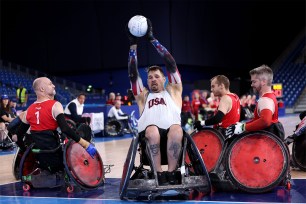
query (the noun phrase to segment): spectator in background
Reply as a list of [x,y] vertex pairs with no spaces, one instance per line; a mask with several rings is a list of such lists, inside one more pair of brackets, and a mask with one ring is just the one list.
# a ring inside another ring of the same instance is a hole
[[84,93],[82,93],[78,95],[78,97],[67,104],[64,110],[65,117],[66,117],[72,120],[77,123],[84,123],[89,125],[91,120],[90,117],[82,117],[84,106],[84,104],[86,97]]
[[121,103],[122,106],[124,103],[122,100],[122,95],[121,97],[120,93],[117,93],[115,97],[115,101],[120,101]]
[[25,107],[27,106],[28,94],[27,89],[22,86],[24,85],[20,84],[19,83],[19,87],[16,91],[17,106],[20,107]]
[[195,117],[196,122],[198,120],[200,119],[198,117],[199,113],[199,108],[200,108],[202,104],[201,103],[200,96],[198,92],[195,92],[194,95],[194,97],[191,104],[192,106],[192,112]]
[[[181,118],[182,124],[181,124],[184,129],[188,132],[188,130],[189,130],[191,126],[189,125],[189,120],[193,121],[192,120],[193,118],[192,113],[192,109],[190,100],[188,95],[185,95],[183,101],[182,105]],[[185,124],[187,124],[188,122],[188,125]]]
[[122,121],[124,128],[124,130],[127,134],[128,132],[127,133],[128,125],[128,115],[124,113],[121,109],[121,101],[116,99],[115,104],[109,111],[108,113],[108,117],[109,119],[116,118],[114,119]]
[[110,94],[109,92],[109,97],[106,103],[106,105],[114,105],[115,103],[115,93],[111,92]]
[[6,124],[10,123],[15,117],[13,113],[9,104],[9,99],[8,95],[2,95],[1,97],[0,116],[0,140],[2,147],[7,146],[10,142],[9,138],[8,137]]
[[109,118],[116,118],[118,120],[127,120],[128,118],[127,114],[123,113],[123,111],[121,109],[121,101],[117,100],[115,101],[115,105],[109,110],[108,115]]
[[16,108],[17,104],[17,100],[14,98],[12,98],[9,103],[9,105],[13,114],[14,118],[15,117],[17,116],[17,112]]

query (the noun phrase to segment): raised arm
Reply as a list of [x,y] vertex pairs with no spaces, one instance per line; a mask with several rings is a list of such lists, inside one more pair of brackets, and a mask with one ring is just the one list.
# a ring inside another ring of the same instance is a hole
[[162,45],[160,43],[153,35],[153,30],[151,21],[148,18],[147,20],[148,24],[148,29],[147,34],[146,34],[148,39],[152,44],[155,48],[164,61],[165,63],[167,74],[169,81],[171,85],[176,85],[178,89],[182,87],[182,83],[180,74],[177,67],[176,63],[173,57],[166,48]]
[[142,79],[140,77],[138,70],[137,50],[137,37],[134,36],[130,33],[128,28],[126,26],[126,30],[130,45],[130,47],[128,59],[128,72],[130,80],[131,86],[132,91],[135,98],[139,107],[139,111],[142,112],[145,101],[145,96],[148,92],[148,91],[143,85]]

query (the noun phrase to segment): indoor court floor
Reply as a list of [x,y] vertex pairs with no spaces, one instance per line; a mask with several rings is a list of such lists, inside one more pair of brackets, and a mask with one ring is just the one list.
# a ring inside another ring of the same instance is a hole
[[[32,189],[28,192],[23,192],[21,181],[16,181],[12,173],[12,164],[15,150],[5,151],[0,151],[0,158],[1,162],[0,167],[0,203],[10,204],[11,203],[23,203],[30,204],[47,203],[68,204],[72,203],[76,204],[83,203],[112,203],[116,204],[125,203],[129,201],[121,201],[119,197],[119,187],[123,166],[132,137],[131,135],[125,135],[122,137],[113,138],[99,137],[95,137],[95,144],[102,158],[104,165],[112,165],[110,173],[105,174],[106,179],[105,184],[97,189],[89,191],[85,191],[77,190],[72,193],[67,193],[65,189],[60,187],[51,189]],[[306,203],[306,172],[292,169],[291,171],[292,179],[291,184],[292,186],[290,191],[281,186],[275,188],[272,192],[259,194],[219,192],[213,192],[209,195],[203,196],[196,196],[192,197],[188,200],[171,200],[171,203],[259,203]],[[284,126],[285,130],[287,136],[292,134],[295,127],[299,122],[298,114],[290,114],[280,118]],[[139,201],[137,203],[143,203]]]

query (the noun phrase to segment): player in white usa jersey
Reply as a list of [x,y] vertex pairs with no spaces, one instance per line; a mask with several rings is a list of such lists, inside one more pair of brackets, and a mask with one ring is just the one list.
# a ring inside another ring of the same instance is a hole
[[[165,89],[166,79],[162,68],[158,66],[152,66],[148,68],[148,76],[147,81],[149,90],[144,87],[138,72],[137,61],[137,38],[131,35],[128,30],[128,35],[130,42],[130,47],[128,63],[129,75],[133,93],[139,107],[139,112],[141,116],[138,122],[140,135],[146,138],[149,144],[151,153],[153,156],[154,164],[157,171],[158,179],[160,184],[166,184],[168,181],[171,185],[176,183],[175,176],[175,172],[182,145],[183,131],[181,127],[181,120],[180,116],[182,103],[182,85],[181,78],[174,59],[164,46],[159,43],[157,39],[153,36],[152,25],[148,18],[148,29],[146,37],[156,49],[159,54],[164,60],[169,81]],[[166,146],[166,150],[168,163],[168,171],[164,173],[161,167],[161,150],[163,146]],[[166,144],[162,141],[167,141]]]

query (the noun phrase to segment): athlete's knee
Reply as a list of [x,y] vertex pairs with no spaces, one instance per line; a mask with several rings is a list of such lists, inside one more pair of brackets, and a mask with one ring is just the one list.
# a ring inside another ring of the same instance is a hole
[[160,137],[158,129],[156,126],[150,126],[146,128],[145,133],[145,137],[150,141],[159,141],[160,139]]
[[168,135],[168,139],[170,140],[174,140],[178,141],[182,140],[183,135],[183,131],[180,125],[172,125],[169,130]]

